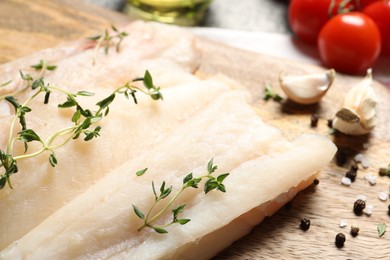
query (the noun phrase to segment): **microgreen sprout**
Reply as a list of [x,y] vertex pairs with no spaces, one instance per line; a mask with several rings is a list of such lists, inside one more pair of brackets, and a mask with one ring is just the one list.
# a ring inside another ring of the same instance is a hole
[[265,89],[265,93],[263,98],[266,102],[267,101],[271,99],[275,101],[275,102],[279,102],[283,100],[283,99],[279,94],[275,93],[275,92],[272,87],[268,84],[266,84]]
[[[201,181],[205,179],[203,190],[205,194],[206,194],[214,190],[218,190],[222,192],[226,192],[225,186],[223,183],[224,180],[230,173],[225,173],[215,177],[212,174],[217,170],[217,166],[213,162],[213,158],[208,162],[207,169],[207,174],[195,178],[192,173],[187,174],[183,179],[182,187],[168,200],[168,196],[173,192],[173,186],[167,186],[165,180],[160,187],[159,192],[157,192],[154,182],[152,182],[152,188],[154,199],[154,203],[145,215],[138,206],[132,205],[135,215],[142,220],[143,224],[138,229],[139,232],[145,228],[151,228],[156,232],[162,234],[168,233],[166,228],[174,224],[184,225],[191,221],[187,218],[179,218],[179,215],[183,213],[186,205],[182,204],[172,209],[171,210],[173,216],[170,222],[163,224],[154,224],[164,213],[168,211],[186,189],[191,188],[197,189]],[[136,175],[139,176],[143,175],[147,169],[137,171]],[[163,204],[161,210],[155,212],[154,209],[159,204]],[[164,199],[169,201],[164,204]]]

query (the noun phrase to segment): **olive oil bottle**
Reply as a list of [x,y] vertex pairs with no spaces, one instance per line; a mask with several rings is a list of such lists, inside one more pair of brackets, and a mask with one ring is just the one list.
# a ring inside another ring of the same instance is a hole
[[187,26],[193,26],[199,24],[203,20],[206,10],[212,0],[129,0],[125,10],[125,11],[131,18],[138,19],[151,20],[169,24],[173,24]]

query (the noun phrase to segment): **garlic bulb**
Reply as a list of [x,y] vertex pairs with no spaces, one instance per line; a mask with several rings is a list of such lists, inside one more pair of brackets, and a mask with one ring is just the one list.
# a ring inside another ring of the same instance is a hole
[[351,135],[361,135],[369,133],[375,126],[376,122],[376,112],[375,108],[377,103],[377,98],[372,85],[372,70],[369,69],[365,78],[350,90],[347,94],[342,107],[336,114],[335,118],[333,121],[333,127],[343,133]]
[[332,69],[321,73],[305,75],[280,76],[279,80],[282,89],[290,99],[297,103],[302,104],[310,104],[317,103],[326,93],[332,84],[335,76],[335,71]]

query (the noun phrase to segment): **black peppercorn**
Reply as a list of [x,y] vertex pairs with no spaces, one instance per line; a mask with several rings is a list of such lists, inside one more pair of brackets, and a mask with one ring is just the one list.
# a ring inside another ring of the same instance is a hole
[[390,203],[388,206],[388,214],[390,217]]
[[358,235],[359,231],[359,227],[353,226],[351,228],[350,234],[351,232],[352,237],[356,237]]
[[312,114],[311,117],[311,126],[312,128],[317,127],[319,119],[319,116],[316,114]]
[[343,247],[346,240],[346,238],[344,234],[342,233],[338,233],[335,238],[335,245],[339,248]]
[[355,201],[354,205],[353,210],[356,215],[360,215],[362,214],[364,209],[366,205],[365,201],[361,199],[359,199]]
[[301,220],[300,227],[303,231],[307,231],[310,227],[310,219],[306,218],[302,218]]
[[351,169],[347,171],[345,176],[351,180],[351,182],[354,182],[356,179],[357,175],[357,171],[356,171],[352,169]]
[[317,185],[321,182],[317,179],[314,179],[313,182],[314,185]]

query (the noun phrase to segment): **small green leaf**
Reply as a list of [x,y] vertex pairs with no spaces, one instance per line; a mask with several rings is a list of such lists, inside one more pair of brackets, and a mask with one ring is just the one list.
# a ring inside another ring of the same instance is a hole
[[44,87],[44,82],[42,78],[36,80],[34,80],[31,87],[33,88],[31,89],[35,89],[39,88]]
[[3,87],[4,87],[11,83],[12,81],[13,80],[8,80],[10,81],[0,84],[0,88]]
[[47,65],[46,69],[50,71],[52,71],[56,69],[58,67],[55,65]]
[[140,170],[139,169],[136,173],[136,176],[142,176],[148,169],[149,168],[145,168]]
[[12,104],[15,109],[16,112],[18,108],[22,106],[16,101],[16,99],[12,96],[7,96],[6,95],[5,100]]
[[193,179],[193,173],[190,173],[186,176],[185,177],[183,180],[183,184],[184,184]]
[[54,153],[51,153],[49,157],[49,161],[52,167],[55,167],[56,166],[58,162],[56,157]]
[[115,93],[112,94],[108,97],[102,100],[95,104],[101,108],[99,109],[103,109],[102,110],[109,106],[113,101],[115,98]]
[[95,41],[99,40],[99,39],[103,36],[99,35],[94,36],[88,37],[86,38],[93,41]]
[[178,223],[181,225],[184,225],[191,221],[190,219],[178,219],[177,222]]
[[207,169],[209,174],[210,174],[216,171],[217,170],[217,166],[214,166],[213,163],[213,158],[208,162]]
[[160,234],[165,234],[169,232],[165,229],[158,227],[153,227],[156,232]]
[[87,91],[80,91],[75,94],[78,96],[94,96],[95,94],[95,93]]
[[3,189],[4,188],[6,183],[7,183],[7,178],[4,176],[3,175],[0,179],[0,189]]
[[143,212],[134,205],[132,205],[133,207],[133,209],[135,213],[140,219],[145,220],[145,216],[144,216]]
[[219,186],[218,182],[212,179],[208,179],[205,184],[204,189],[205,194],[206,194],[211,191],[215,189]]
[[58,107],[63,108],[67,108],[72,107],[77,105],[77,102],[73,97],[69,96],[67,98],[67,102],[66,100],[63,104],[59,104]]
[[118,32],[117,28],[113,25],[111,25],[112,30],[116,32]]
[[183,212],[185,205],[186,204],[181,204],[183,205],[180,205],[177,207],[173,209],[172,209],[174,220],[176,220],[178,215]]
[[19,138],[21,140],[25,142],[40,141],[41,141],[40,137],[31,129],[27,129],[17,133],[20,135]]
[[217,177],[217,182],[222,183],[227,176],[229,176],[229,173],[224,173],[226,174],[222,174]]
[[79,110],[75,110],[77,111],[73,114],[71,121],[75,123],[77,123],[81,116],[81,112]]
[[222,192],[226,192],[226,189],[224,184],[221,183],[217,185],[217,189],[221,191]]
[[172,186],[170,187],[169,188],[164,190],[160,195],[160,199],[163,199],[167,197],[172,191]]
[[33,77],[32,79],[31,75],[27,74],[25,74],[20,70],[19,72],[22,79],[28,81],[33,81]]
[[144,84],[147,89],[151,89],[154,88],[152,77],[148,70],[146,70],[144,76],[143,80]]
[[49,91],[48,90],[45,94],[44,100],[44,104],[48,104],[51,92]]
[[156,202],[158,199],[158,198],[155,188],[154,182],[152,180],[152,188],[155,199]]
[[381,237],[385,234],[387,226],[385,225],[387,224],[382,223],[380,224],[378,224],[377,228],[379,237]]

